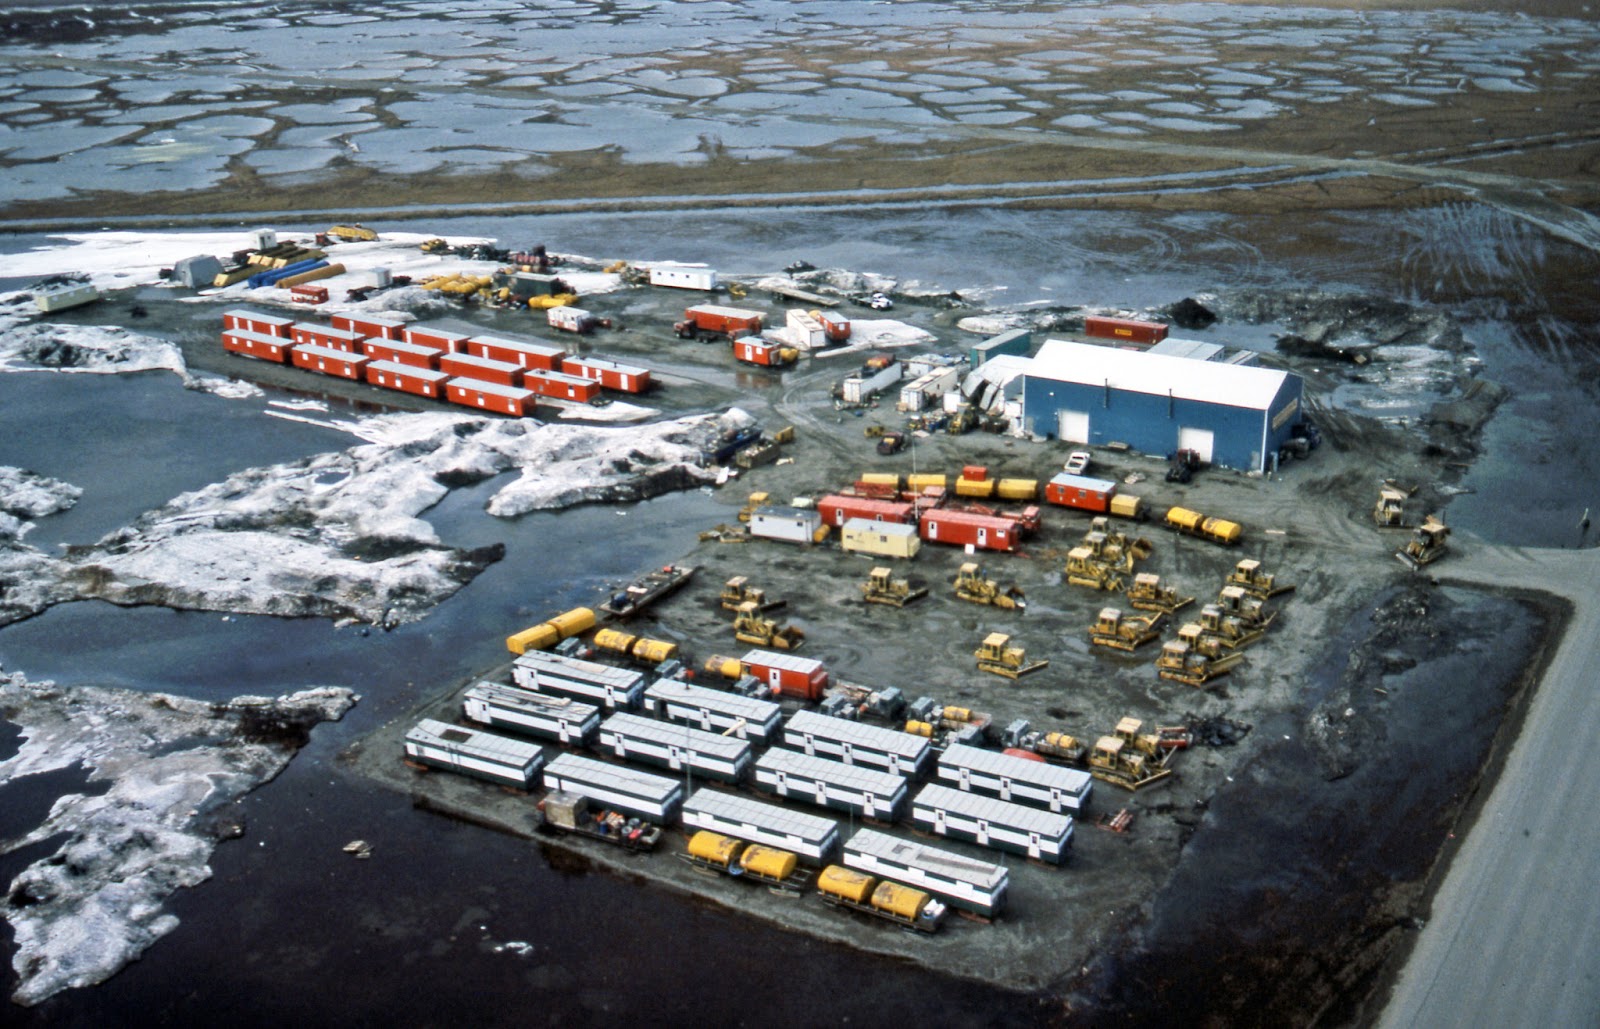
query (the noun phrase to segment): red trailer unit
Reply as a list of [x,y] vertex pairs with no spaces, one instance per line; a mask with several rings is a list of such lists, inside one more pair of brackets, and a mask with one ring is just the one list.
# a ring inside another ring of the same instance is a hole
[[356,355],[329,347],[313,344],[295,346],[291,355],[294,366],[328,375],[362,381],[365,364],[370,360],[364,355]]
[[223,313],[223,329],[228,330],[241,330],[288,339],[291,335],[292,319],[259,313],[243,309],[235,309]]
[[355,330],[342,329],[310,323],[301,322],[293,324],[292,337],[297,344],[308,344],[322,346],[343,351],[347,353],[366,353],[360,344],[365,337]]
[[354,331],[370,338],[403,341],[406,323],[400,320],[376,316],[358,316],[335,314],[330,317],[330,322],[334,327]]
[[685,309],[683,322],[675,324],[675,330],[679,336],[692,338],[701,335],[724,335],[731,339],[760,332],[763,326],[762,315],[757,311],[717,305],[697,305]]
[[1093,316],[1085,316],[1085,334],[1092,337],[1106,338],[1144,344],[1154,344],[1166,338],[1168,328],[1166,324],[1135,320]]
[[453,378],[446,382],[445,399],[462,406],[520,417],[532,412],[534,405],[534,393],[528,389],[471,379]]
[[365,369],[366,380],[369,384],[410,393],[421,396],[442,399],[444,395],[444,385],[449,376],[445,373],[434,369],[384,360],[370,360]]
[[248,330],[224,330],[221,337],[223,347],[226,351],[247,357],[279,363],[285,363],[293,346],[290,341],[282,337]]
[[646,392],[650,384],[650,371],[642,367],[626,365],[600,358],[581,358],[567,357],[562,362],[561,370],[567,374],[599,382],[603,388],[634,394]]
[[460,353],[465,351],[465,345],[470,335],[452,329],[423,325],[413,325],[405,330],[404,340],[415,345],[429,347],[447,353]]
[[1020,533],[1015,519],[940,509],[925,512],[920,525],[922,540],[960,546],[972,545],[980,549],[1010,551],[1015,549]]
[[466,353],[516,365],[525,369],[537,369],[551,371],[562,371],[562,359],[567,355],[562,348],[521,340],[516,340],[484,335],[468,338],[466,345]]
[[588,402],[600,397],[600,385],[596,382],[558,372],[530,370],[524,374],[524,385],[538,395],[558,399]]
[[822,517],[824,524],[841,528],[850,518],[861,518],[874,521],[904,524],[914,521],[915,508],[912,503],[857,496],[829,495],[818,501],[817,508]]
[[440,356],[439,369],[449,375],[490,382],[506,386],[522,386],[523,370],[519,365],[464,353],[447,353]]
[[747,672],[770,686],[780,696],[814,700],[821,698],[829,683],[828,671],[818,660],[765,650],[750,650],[741,660]]
[[1114,481],[1097,479],[1060,472],[1045,485],[1045,499],[1050,503],[1097,513],[1106,513],[1109,509],[1111,499],[1116,493],[1117,485]]
[[414,345],[401,340],[384,338],[363,340],[362,347],[366,355],[376,361],[391,362],[424,369],[437,369],[442,354],[433,348]]

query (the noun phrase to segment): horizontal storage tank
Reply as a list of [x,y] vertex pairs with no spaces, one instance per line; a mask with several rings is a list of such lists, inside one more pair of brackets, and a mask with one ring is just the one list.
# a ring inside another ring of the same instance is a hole
[[792,852],[808,864],[823,864],[839,849],[838,826],[831,820],[752,800],[742,796],[701,788],[695,792],[683,806],[683,821],[686,826],[703,829]]
[[608,710],[638,708],[643,696],[646,679],[641,672],[618,668],[594,662],[536,651],[530,651],[513,660],[512,678],[519,687],[538,692],[572,697],[590,703],[598,703]]
[[612,754],[620,760],[651,764],[689,775],[732,783],[742,781],[752,762],[752,748],[748,741],[627,713],[610,715],[600,726],[597,747]]
[[282,364],[287,361],[294,345],[288,338],[244,329],[224,329],[221,339],[224,350],[238,355]]
[[486,732],[451,725],[431,719],[424,719],[406,734],[403,750],[409,759],[427,766],[455,772],[522,789],[531,788],[544,764],[543,753],[537,745]]
[[579,794],[593,803],[646,819],[657,824],[670,824],[677,819],[684,797],[684,785],[677,779],[651,774],[572,753],[560,753],[550,760],[542,771],[545,788]]
[[952,744],[939,757],[936,775],[939,781],[962,790],[993,796],[1003,800],[1044,808],[1053,812],[1080,816],[1092,794],[1092,777],[1086,772],[1056,764],[1036,762],[963,744]]
[[1068,855],[1073,829],[1073,817],[962,791],[936,784],[923,786],[911,803],[914,826],[923,831],[1021,855],[1052,864],[1060,864]]
[[425,367],[420,367],[383,360],[369,360],[365,368],[365,378],[369,384],[431,398],[440,398],[448,377],[445,373]]
[[807,754],[888,771],[899,776],[916,777],[922,774],[932,758],[930,741],[898,730],[831,717],[811,711],[800,711],[790,717],[783,729],[783,745]]
[[595,738],[601,723],[599,708],[565,697],[547,696],[518,688],[490,682],[479,682],[464,693],[463,714],[468,720],[520,735],[551,740],[571,746],[586,746]]
[[858,871],[904,883],[926,891],[954,906],[985,918],[996,918],[1004,909],[1009,883],[1009,873],[1005,867],[864,827],[856,832],[844,845],[843,864]]
[[851,764],[775,747],[762,755],[755,764],[752,780],[757,789],[788,799],[848,812],[892,824],[902,816],[908,795],[906,781],[902,776],[857,764]]
[[781,707],[775,703],[671,679],[662,679],[645,689],[643,705],[645,711],[670,721],[697,727],[703,731],[724,733],[736,738],[749,740],[760,746],[767,746],[774,742],[783,717]]

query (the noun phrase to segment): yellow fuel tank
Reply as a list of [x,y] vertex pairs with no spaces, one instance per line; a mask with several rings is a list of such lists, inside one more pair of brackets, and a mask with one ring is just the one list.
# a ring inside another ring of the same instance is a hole
[[655,664],[674,659],[679,656],[679,645],[670,642],[641,637],[633,643],[631,652],[633,656],[639,660]]
[[940,474],[910,474],[906,476],[907,488],[916,492],[920,492],[930,487],[947,488],[947,476]]
[[904,731],[914,735],[931,738],[933,731],[933,727],[931,723],[923,721],[913,720],[908,720],[905,724]]
[[563,613],[549,620],[549,624],[556,628],[562,639],[578,635],[593,628],[596,623],[596,615],[592,609],[585,607],[578,607]]
[[1028,479],[1006,478],[999,480],[997,491],[999,498],[1013,501],[1028,500],[1035,500],[1038,496],[1038,480]]
[[704,830],[694,833],[687,844],[687,852],[693,858],[717,865],[724,868],[730,865],[739,855],[744,842]]
[[929,895],[925,892],[884,880],[872,893],[870,903],[874,908],[892,913],[908,920],[916,920],[929,900]]
[[600,649],[622,654],[629,654],[639,638],[631,634],[610,628],[605,628],[598,630],[593,638],[594,645]]
[[744,852],[739,861],[741,867],[747,871],[774,880],[784,880],[793,874],[798,863],[798,858],[794,853],[760,845],[750,845]]
[[507,637],[506,644],[509,651],[514,654],[521,655],[531,651],[541,650],[552,646],[561,639],[559,632],[550,623],[541,623]]
[[817,878],[817,890],[823,893],[859,904],[868,903],[875,880],[872,876],[836,865],[828,865]]
[[705,661],[703,668],[706,672],[720,675],[727,679],[736,680],[744,676],[744,666],[740,660],[717,655],[713,655]]

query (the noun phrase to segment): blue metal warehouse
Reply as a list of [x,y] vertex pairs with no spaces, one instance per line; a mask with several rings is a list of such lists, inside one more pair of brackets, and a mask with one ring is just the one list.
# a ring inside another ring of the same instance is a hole
[[1030,435],[1099,446],[1119,440],[1142,452],[1165,455],[1180,449],[1193,449],[1208,463],[1246,470],[1269,470],[1280,447],[1290,438],[1292,427],[1302,419],[1302,380],[1284,371],[1153,354],[1063,340],[1049,340],[1041,347],[1023,378],[1023,427]]

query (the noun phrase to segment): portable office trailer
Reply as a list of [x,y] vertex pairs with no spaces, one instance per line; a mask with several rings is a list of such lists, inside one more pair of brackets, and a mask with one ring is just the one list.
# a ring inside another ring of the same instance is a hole
[[962,744],[952,744],[940,755],[936,774],[938,779],[961,790],[993,796],[1003,800],[1045,808],[1053,812],[1079,816],[1089,802],[1092,791],[1092,777],[1086,772],[1056,764],[1049,764]]
[[568,356],[560,362],[560,370],[566,374],[596,381],[604,388],[629,393],[643,393],[649,388],[651,377],[649,370],[642,367],[622,364],[610,360],[594,357],[577,358]]
[[428,368],[381,360],[369,360],[365,370],[366,381],[370,384],[432,398],[441,398],[447,377],[445,373]]
[[452,402],[466,407],[493,411],[517,417],[532,413],[535,405],[533,391],[520,387],[509,386],[467,378],[448,378],[445,391],[445,398]]
[[592,401],[600,396],[600,383],[559,372],[530,369],[524,373],[524,385],[536,394],[552,398],[585,402]]
[[930,761],[932,750],[929,739],[894,729],[869,725],[801,710],[790,717],[783,729],[783,745],[810,755],[837,759],[849,764],[857,764],[886,770],[897,775],[916,778],[922,774]]
[[1060,864],[1069,852],[1074,821],[1069,815],[1052,813],[930,783],[921,789],[912,802],[912,820],[917,828],[936,834],[1022,855],[1053,864]]
[[291,339],[291,330],[294,323],[292,319],[260,313],[244,309],[235,309],[223,312],[223,329],[228,330],[243,330],[286,339]]
[[843,863],[846,867],[925,890],[955,906],[986,918],[996,918],[1004,909],[1009,882],[1009,872],[1005,867],[897,837],[865,827],[857,832],[844,844]]
[[971,545],[981,549],[1004,551],[1014,550],[1020,536],[1018,524],[1011,519],[951,510],[933,509],[924,513],[920,525],[920,532],[923,540],[962,546]]
[[750,767],[753,752],[749,741],[628,713],[610,715],[600,726],[597,746],[620,759],[657,765],[671,770],[732,783],[741,781]]
[[643,707],[645,711],[673,722],[694,726],[708,732],[719,732],[766,747],[774,742],[783,717],[781,707],[776,703],[700,686],[673,679],[661,679],[644,691]]
[[521,387],[523,368],[516,364],[473,355],[468,353],[445,353],[439,357],[439,369],[450,375],[512,387]]
[[384,339],[403,342],[406,322],[402,320],[369,315],[358,316],[339,314],[330,315],[330,322],[334,327],[358,332],[370,338]]
[[910,523],[915,521],[915,507],[912,503],[842,495],[826,495],[817,502],[817,510],[826,524],[842,528],[850,519],[861,519],[889,523]]
[[683,803],[684,787],[678,780],[612,764],[572,753],[559,753],[546,764],[543,771],[543,784],[547,789],[579,794],[594,804],[646,819],[657,824],[669,824],[676,820]]
[[896,822],[903,814],[908,794],[906,781],[901,775],[774,747],[756,760],[752,780],[757,788],[785,798],[850,812],[887,823]]
[[857,552],[889,557],[910,559],[914,558],[920,547],[921,540],[916,525],[889,523],[869,520],[862,518],[850,518],[845,522],[841,532],[841,549],[846,552]]
[[291,325],[291,336],[296,343],[318,345],[350,353],[365,353],[361,344],[366,337],[358,331],[308,323],[300,322]]
[[364,366],[370,361],[366,356],[315,344],[297,345],[291,353],[293,366],[346,379],[364,380]]
[[441,352],[429,347],[418,346],[401,340],[382,338],[365,338],[360,345],[366,355],[376,361],[386,361],[430,370],[438,368]]
[[814,700],[819,699],[827,687],[829,680],[828,672],[819,660],[789,654],[763,650],[750,650],[740,660],[746,673],[767,684],[777,696]]
[[649,285],[710,291],[717,288],[717,274],[715,270],[703,266],[663,264],[650,266],[648,273]]
[[696,791],[683,806],[683,820],[685,825],[792,852],[809,864],[826,863],[839,848],[838,824],[829,819],[790,810],[743,797],[702,788]]
[[565,697],[549,696],[493,682],[479,682],[464,693],[463,712],[468,720],[523,735],[547,739],[574,746],[587,746],[600,728],[601,716],[597,707]]
[[822,518],[816,510],[787,507],[762,507],[752,511],[748,525],[750,535],[809,545],[815,541],[815,537],[822,524]]
[[570,697],[589,702],[599,702],[608,710],[637,708],[642,700],[645,684],[644,673],[550,653],[531,651],[515,659],[512,669],[513,681],[524,689]]
[[531,368],[547,371],[560,370],[566,353],[562,348],[524,340],[516,340],[486,335],[478,335],[467,339],[465,353],[517,365],[525,369]]
[[284,337],[243,329],[225,329],[221,336],[222,346],[226,351],[248,357],[280,363],[285,363],[293,347],[292,342]]
[[404,329],[404,339],[414,345],[428,347],[447,353],[456,353],[463,352],[469,335],[458,330],[424,323],[413,323]]
[[543,752],[537,745],[486,732],[456,726],[425,718],[407,733],[404,743],[406,757],[427,766],[452,771],[523,789],[533,786],[544,763]]

